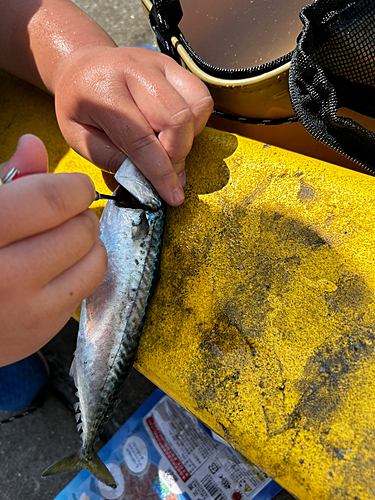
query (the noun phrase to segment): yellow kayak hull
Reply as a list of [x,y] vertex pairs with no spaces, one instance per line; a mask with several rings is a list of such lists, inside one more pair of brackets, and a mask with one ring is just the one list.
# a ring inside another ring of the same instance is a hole
[[[135,367],[299,499],[373,499],[375,490],[375,340],[375,262],[375,183],[372,177],[230,133],[207,128],[196,139],[187,161],[186,201],[181,207],[168,210],[159,281],[150,305]],[[2,105],[0,162],[5,161],[14,151],[19,136],[27,131],[43,138],[49,150],[51,171],[82,171],[90,175],[100,192],[111,193],[113,180],[70,149],[60,134],[54,114],[52,98],[31,86],[2,74],[0,80]],[[93,207],[99,216],[104,202],[96,202]]]

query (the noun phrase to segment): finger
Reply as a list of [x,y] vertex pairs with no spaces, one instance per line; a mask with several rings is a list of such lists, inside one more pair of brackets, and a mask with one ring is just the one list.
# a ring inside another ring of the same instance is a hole
[[64,132],[64,136],[68,143],[82,156],[105,171],[115,173],[126,158],[128,156],[116,146],[104,131],[92,125],[88,124],[69,121],[69,127],[64,127],[66,121],[62,118],[60,122]]
[[[86,256],[42,289],[32,294],[25,293],[17,294],[17,301],[12,297],[5,296],[2,302],[3,307],[11,308],[12,314],[7,315],[10,322],[2,321],[0,362],[0,366],[24,358],[44,346],[67,322],[71,318],[80,302],[97,288],[104,276],[107,264],[107,260],[104,245],[98,238],[95,244]],[[23,333],[18,336],[14,335],[14,331]]]
[[90,205],[95,198],[95,188],[90,178],[84,174],[74,173],[48,174],[32,175],[18,179],[0,187],[0,247],[30,236],[43,232],[59,225],[82,212]]
[[184,200],[184,193],[176,172],[173,166],[170,158],[166,151],[156,136],[154,130],[132,99],[127,98],[127,102],[119,103],[118,110],[120,114],[119,118],[120,122],[127,111],[131,117],[131,122],[126,126],[123,134],[119,135],[116,126],[106,131],[116,145],[128,155],[135,164],[150,181],[163,199],[170,205],[177,206],[181,204]]
[[185,100],[194,116],[194,136],[198,135],[204,127],[212,113],[213,107],[213,100],[209,91],[205,84],[197,77],[177,64],[175,64],[173,60],[169,60],[165,67],[165,77],[175,89]]
[[[147,93],[147,89],[152,86],[143,75],[142,81],[143,87],[139,83],[135,77],[129,79],[128,86],[137,106],[155,131],[159,134],[158,138],[171,160],[177,174],[183,173],[185,165],[185,159],[191,148],[195,135],[201,131],[212,111],[212,99],[203,83],[191,74],[181,68],[183,75],[174,71],[172,82],[162,73],[152,74],[152,82],[157,91]],[[189,81],[184,82],[182,76]]]
[[177,174],[177,175],[183,172],[185,165],[185,159],[191,148],[194,137],[194,116],[189,106],[185,100],[167,80],[162,72],[153,72],[148,75],[143,73],[140,82],[137,74],[128,79],[128,87],[136,105],[151,127],[158,135],[158,139],[170,159]]
[[51,311],[56,311],[56,314],[62,314],[68,307],[71,314],[73,314],[77,304],[85,298],[92,294],[100,284],[104,276],[107,266],[107,257],[105,248],[103,242],[98,238],[90,251],[90,252],[73,266],[68,269],[53,280],[44,288],[42,296]]
[[[109,108],[93,109],[91,115],[92,122],[88,124],[79,124],[80,130],[79,134],[75,133],[77,127],[70,122],[64,133],[65,137],[81,154],[100,167],[106,170],[117,170],[124,158],[124,153],[129,156],[137,166],[150,181],[163,199],[170,205],[176,206],[182,203],[184,199],[184,194],[179,180],[168,155],[156,136],[150,125],[140,111],[127,91],[123,88],[123,91],[116,94],[116,102]],[[98,130],[102,129],[107,138]],[[59,122],[64,126],[63,118]],[[114,146],[109,143],[108,136]]]
[[1,253],[2,273],[2,280],[11,280],[13,288],[21,287],[32,290],[38,290],[46,285],[53,279],[72,266],[87,254],[96,242],[99,231],[99,220],[91,210],[87,209],[86,211],[65,222],[61,225],[48,231],[17,242],[2,249]]
[[0,166],[0,174],[2,178],[11,168],[15,168],[20,171],[21,174],[42,173],[47,172],[48,164],[48,157],[46,149],[41,139],[31,134],[26,134],[21,136],[18,142],[17,147],[15,152],[9,160]]

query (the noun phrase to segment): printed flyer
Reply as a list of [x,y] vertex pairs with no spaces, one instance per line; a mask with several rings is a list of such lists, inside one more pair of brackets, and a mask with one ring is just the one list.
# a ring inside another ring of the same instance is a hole
[[99,482],[87,471],[80,472],[68,486],[57,496],[55,500],[251,500],[270,500],[281,490],[280,486],[269,478],[250,462],[219,438],[212,437],[209,430],[204,428],[199,421],[161,391],[157,389],[100,451],[99,455],[106,464],[117,482],[117,489],[112,489]]

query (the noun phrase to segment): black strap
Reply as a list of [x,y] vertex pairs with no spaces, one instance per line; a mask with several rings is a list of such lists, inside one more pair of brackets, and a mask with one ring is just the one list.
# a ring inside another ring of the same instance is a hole
[[221,111],[215,108],[214,109],[212,114],[228,120],[235,121],[245,124],[260,125],[279,125],[287,123],[293,123],[298,121],[298,117],[294,116],[283,118],[274,119],[258,118],[253,118],[240,116]]
[[153,6],[149,14],[149,18],[150,24],[155,34],[161,52],[169,56],[178,61],[178,54],[171,41],[172,36],[176,30],[178,25],[181,20],[183,14],[179,0],[153,0]]

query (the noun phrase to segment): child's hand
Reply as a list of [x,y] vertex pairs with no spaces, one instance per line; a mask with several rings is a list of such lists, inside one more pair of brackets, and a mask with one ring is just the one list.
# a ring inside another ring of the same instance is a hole
[[13,167],[18,168],[22,174],[31,174],[0,187],[0,366],[14,362],[31,354],[48,342],[64,325],[73,314],[80,301],[94,291],[104,276],[107,261],[104,245],[98,237],[98,218],[87,208],[95,198],[94,186],[89,178],[82,174],[47,174],[47,154],[41,141],[34,136],[27,135],[21,138],[16,152],[8,162],[0,166],[1,177]]
[[194,137],[202,130],[212,111],[212,99],[205,85],[196,77],[181,67],[167,56],[147,49],[104,46],[83,46],[69,56],[63,66],[60,76],[56,78],[53,90],[56,96],[56,111],[60,127],[65,138],[72,148],[104,170],[115,172],[127,154],[152,183],[165,201],[175,207],[185,200],[182,188],[185,184],[185,158],[190,150]]
[[62,132],[70,146],[102,169],[116,171],[127,154],[152,183],[165,201],[172,206],[180,205],[184,198],[183,187],[185,183],[184,165],[194,137],[202,130],[212,111],[213,103],[207,88],[198,78],[178,65],[173,59],[154,51],[138,48],[119,48],[104,30],[72,2],[64,0],[12,0],[10,7],[6,1],[0,9],[0,64],[1,68],[43,88],[55,95],[57,115]]

